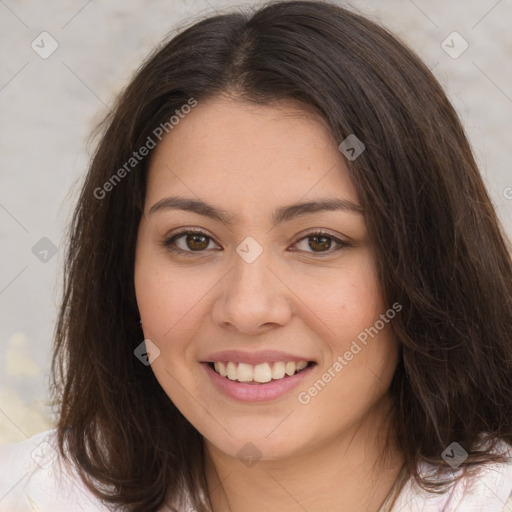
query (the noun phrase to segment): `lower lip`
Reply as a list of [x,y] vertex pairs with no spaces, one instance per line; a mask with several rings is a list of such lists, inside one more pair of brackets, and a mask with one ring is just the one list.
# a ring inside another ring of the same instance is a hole
[[297,386],[307,377],[316,364],[307,367],[298,373],[278,380],[274,380],[263,384],[249,384],[233,381],[216,373],[207,363],[202,363],[213,383],[219,390],[231,398],[244,402],[262,402],[274,400],[283,396]]

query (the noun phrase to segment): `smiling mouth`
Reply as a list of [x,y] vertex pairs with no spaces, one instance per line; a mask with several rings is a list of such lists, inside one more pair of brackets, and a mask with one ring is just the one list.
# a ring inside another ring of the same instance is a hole
[[247,384],[264,384],[273,381],[282,380],[301,372],[307,368],[316,364],[312,361],[286,362],[277,361],[253,365],[245,363],[239,363],[228,361],[219,361],[217,362],[209,362],[207,363],[213,371],[229,380]]

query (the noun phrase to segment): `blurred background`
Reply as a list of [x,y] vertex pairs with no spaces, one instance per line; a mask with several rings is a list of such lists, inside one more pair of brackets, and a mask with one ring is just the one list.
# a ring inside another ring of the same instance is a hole
[[[211,14],[261,5],[261,2],[208,0],[58,0],[0,0],[0,151],[1,155],[0,224],[0,344],[0,443],[19,441],[54,426],[49,401],[48,384],[52,339],[61,289],[65,229],[69,221],[94,145],[91,133],[108,111],[115,98],[153,47],[180,28]],[[512,33],[509,28],[512,17],[512,0],[400,0],[343,2],[338,0],[339,4],[352,9],[389,28],[419,54],[443,85],[465,127],[491,196],[508,236],[512,238],[512,187],[510,125],[512,118]]]

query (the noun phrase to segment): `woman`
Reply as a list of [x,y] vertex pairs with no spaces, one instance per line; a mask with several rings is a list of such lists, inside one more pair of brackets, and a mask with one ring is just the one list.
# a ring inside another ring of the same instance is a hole
[[259,511],[505,511],[512,506],[512,269],[510,251],[456,114],[433,76],[412,52],[381,27],[340,7],[322,2],[272,2],[253,14],[216,15],[192,26],[155,51],[129,85],[105,123],[106,128],[86,178],[70,230],[63,301],[55,336],[53,390],[60,417],[56,428],[19,444],[2,447],[5,503],[17,501],[16,510],[88,510],[118,507],[125,511],[179,510],[248,512]]

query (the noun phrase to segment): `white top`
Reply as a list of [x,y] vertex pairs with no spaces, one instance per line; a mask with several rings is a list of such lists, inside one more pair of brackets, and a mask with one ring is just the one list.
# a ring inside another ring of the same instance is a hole
[[[0,445],[0,512],[86,512],[109,511],[87,489],[75,472],[70,473],[61,462],[56,450],[56,429],[51,429],[33,436],[23,442]],[[490,464],[483,467],[477,478],[460,480],[449,492],[443,495],[429,494],[417,487],[413,480],[409,479],[400,493],[391,512],[512,512],[512,459],[508,463]],[[512,458],[512,446],[502,441],[497,450],[505,452]],[[433,468],[423,463],[419,468],[423,474]],[[183,512],[190,510],[188,505]],[[166,506],[163,510],[169,510]]]

